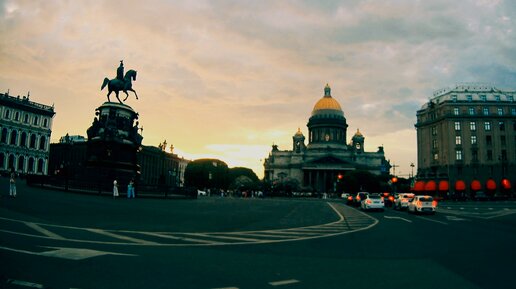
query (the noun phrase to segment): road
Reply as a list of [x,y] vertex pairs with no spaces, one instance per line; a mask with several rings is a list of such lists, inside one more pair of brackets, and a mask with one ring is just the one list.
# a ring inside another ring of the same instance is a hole
[[363,212],[347,206],[339,200],[270,199],[242,199],[206,197],[197,200],[119,199],[29,188],[20,183],[16,200],[3,195],[0,201],[0,288],[207,288],[425,288],[515,288],[511,273],[514,269],[516,232],[516,202],[442,203],[436,216],[419,216],[387,209],[383,212]]

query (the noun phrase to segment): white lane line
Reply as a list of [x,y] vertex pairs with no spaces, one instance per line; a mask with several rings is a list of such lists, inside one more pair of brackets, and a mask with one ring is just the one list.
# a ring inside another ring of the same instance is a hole
[[44,228],[34,223],[26,222],[25,225],[44,235],[53,239],[58,239],[62,240],[64,239],[63,237]]
[[32,288],[44,288],[44,286],[40,284],[30,282],[19,280],[12,279],[8,279],[7,282],[7,284],[11,284],[19,286],[27,287]]
[[209,238],[222,239],[232,240],[250,242],[258,242],[265,241],[262,239],[257,239],[247,238],[228,236],[214,235],[210,234],[192,233],[188,233],[188,235],[203,237]]
[[280,286],[292,284],[297,283],[301,282],[300,281],[295,279],[288,279],[290,280],[285,280],[269,282],[268,284],[270,284],[272,286]]
[[448,223],[432,219],[426,217],[416,216],[416,218],[417,218],[429,221],[438,223],[446,225],[448,225]]
[[391,216],[384,216],[384,218],[391,219],[399,219],[407,222],[412,223],[412,221],[401,217]]
[[161,238],[179,240],[191,242],[207,244],[222,244],[219,242],[211,241],[199,239],[195,239],[184,237],[178,237],[166,234],[155,233],[151,232],[138,232],[141,234],[158,237]]
[[36,252],[25,250],[16,249],[7,247],[0,246],[0,249],[20,253],[39,256],[53,257],[74,260],[78,260],[105,255],[135,256],[137,255],[117,253],[115,252],[100,251],[87,249],[77,248],[72,248],[50,247],[45,247],[47,248],[56,249],[50,251],[40,252]]
[[218,288],[211,288],[214,289],[240,289],[237,287],[220,287]]
[[159,243],[143,240],[139,239],[112,233],[99,229],[85,229],[88,231],[99,234],[107,236],[114,238],[132,242],[140,244],[151,245],[156,245]]

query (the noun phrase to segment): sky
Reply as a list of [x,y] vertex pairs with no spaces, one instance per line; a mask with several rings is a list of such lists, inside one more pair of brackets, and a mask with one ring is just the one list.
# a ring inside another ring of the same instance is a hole
[[139,96],[139,101],[132,94],[126,103],[139,112],[145,145],[157,146],[164,140],[175,146],[174,153],[191,160],[208,157],[221,159],[231,167],[244,166],[252,169],[259,177],[263,177],[263,161],[276,143],[282,151],[291,149],[293,136],[299,127],[307,137],[307,123],[314,105],[323,96],[326,83],[332,88],[332,95],[341,105],[348,124],[348,139],[359,129],[364,134],[366,151],[376,151],[378,146],[384,145],[386,158],[396,165],[396,175],[408,175],[411,171],[410,163],[415,163],[417,170],[416,111],[439,89],[466,82],[490,83],[499,88],[515,89],[516,83],[516,1],[490,0],[452,1],[446,0],[316,1],[169,1],[163,0],[127,1],[10,1],[0,0],[0,91],[23,96],[29,92],[32,101],[55,106],[52,134],[53,143],[66,134],[84,136],[93,119],[95,109],[105,101],[107,92],[99,90],[104,78],[114,78],[120,60],[124,60],[125,68],[139,71],[133,86]]

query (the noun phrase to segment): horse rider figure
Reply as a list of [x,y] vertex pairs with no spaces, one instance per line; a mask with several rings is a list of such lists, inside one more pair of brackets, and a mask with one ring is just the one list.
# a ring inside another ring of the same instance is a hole
[[123,60],[120,60],[120,64],[118,68],[117,69],[117,74],[116,79],[118,79],[123,82],[125,82],[124,79],[124,71]]

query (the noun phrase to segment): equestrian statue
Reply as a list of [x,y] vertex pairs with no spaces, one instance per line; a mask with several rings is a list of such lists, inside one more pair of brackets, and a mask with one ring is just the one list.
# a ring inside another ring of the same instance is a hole
[[101,89],[102,91],[107,84],[108,90],[108,95],[107,93],[108,102],[110,102],[110,97],[111,92],[115,92],[117,100],[121,103],[123,102],[119,98],[119,92],[122,91],[126,94],[126,96],[123,101],[125,102],[128,97],[128,91],[132,91],[135,95],[137,100],[138,98],[136,91],[132,87],[132,80],[136,80],[137,71],[133,70],[128,70],[124,77],[124,71],[123,60],[121,60],[120,65],[117,70],[117,75],[115,79],[110,80],[106,77],[103,82]]

